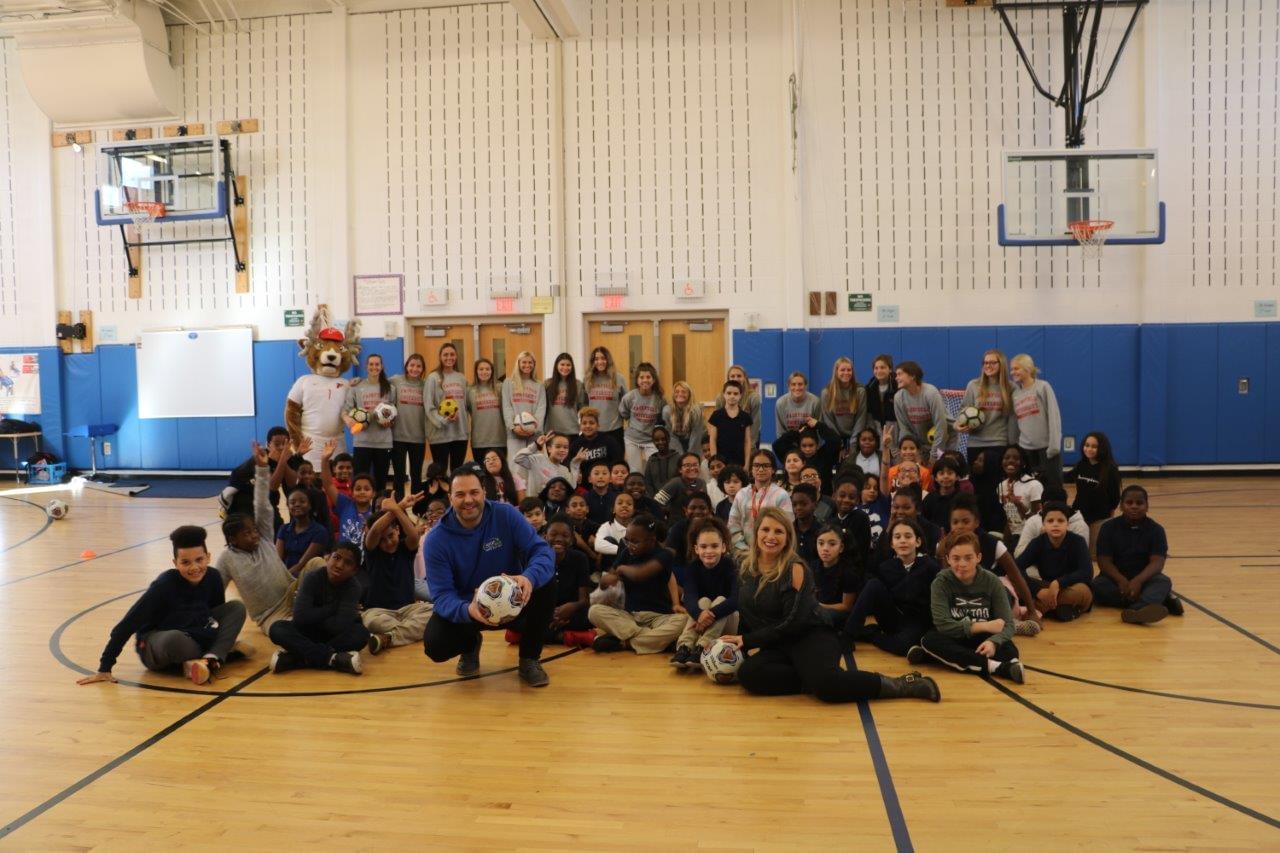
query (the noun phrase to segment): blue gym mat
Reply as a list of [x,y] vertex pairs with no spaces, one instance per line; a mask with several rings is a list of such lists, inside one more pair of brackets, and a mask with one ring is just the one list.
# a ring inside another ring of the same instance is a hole
[[227,484],[227,478],[191,478],[156,478],[152,479],[138,478],[121,478],[112,485],[122,491],[131,487],[150,486],[132,497],[141,498],[188,498],[199,499],[210,498],[218,495]]

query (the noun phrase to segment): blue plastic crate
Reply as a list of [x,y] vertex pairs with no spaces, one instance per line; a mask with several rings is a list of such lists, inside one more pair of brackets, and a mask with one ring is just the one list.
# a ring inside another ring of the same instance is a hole
[[27,483],[33,485],[61,484],[67,475],[67,463],[45,463],[29,466],[23,462]]

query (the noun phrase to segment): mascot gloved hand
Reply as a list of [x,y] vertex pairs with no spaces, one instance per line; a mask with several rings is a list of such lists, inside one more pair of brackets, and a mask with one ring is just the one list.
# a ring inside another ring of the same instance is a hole
[[332,326],[328,305],[319,305],[311,320],[306,337],[299,339],[300,353],[311,369],[311,373],[297,378],[288,395],[284,413],[284,422],[294,448],[300,447],[304,436],[312,439],[312,449],[304,457],[318,469],[322,463],[323,446],[330,441],[342,443],[344,404],[351,381],[343,376],[357,362],[361,349],[359,320],[348,321],[344,331]]

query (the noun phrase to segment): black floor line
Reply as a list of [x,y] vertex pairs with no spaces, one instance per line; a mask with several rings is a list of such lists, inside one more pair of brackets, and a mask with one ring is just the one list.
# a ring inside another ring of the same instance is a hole
[[1263,554],[1221,554],[1199,555],[1186,555],[1170,554],[1167,559],[1174,560],[1225,559],[1243,559],[1266,558],[1274,557],[1276,553],[1267,553]]
[[107,774],[236,694],[242,689],[267,674],[269,670],[265,667],[226,691],[212,696],[210,700],[129,750],[118,756],[9,823],[0,828],[0,838],[4,838]]
[[[869,703],[864,700],[857,703],[860,718],[884,807],[898,853],[913,853],[914,848],[886,756]],[[852,671],[857,670],[852,654],[844,654],[847,670]]]
[[1182,592],[1178,590],[1177,595],[1183,601],[1223,624],[1262,646],[1274,653],[1280,654],[1280,648],[1204,606],[1189,598]]
[[1246,564],[1241,564],[1241,567],[1252,568],[1280,568],[1280,563]]
[[1280,711],[1280,705],[1209,698],[1154,690],[1100,681],[1050,670],[1024,663],[1024,669],[1067,680],[1099,687],[1178,700],[1256,709]]
[[38,537],[48,530],[53,521],[48,515],[45,509],[38,504],[31,501],[19,498],[0,495],[4,499],[29,506],[40,512],[44,517],[44,523],[42,527],[25,538],[0,550],[0,554],[6,553]]
[[[0,582],[0,587],[4,587],[74,567],[109,556],[125,552],[150,544],[168,539],[169,533],[161,536],[98,554],[92,557],[78,559],[71,562],[22,577]],[[220,522],[211,522],[200,526],[208,527]]]
[[1201,786],[1136,756],[1064,720],[1054,713],[1047,710],[993,679],[984,679],[998,690],[1033,712],[1059,727],[1149,772],[1186,789],[1272,827],[1280,829],[1280,819],[1267,815]]

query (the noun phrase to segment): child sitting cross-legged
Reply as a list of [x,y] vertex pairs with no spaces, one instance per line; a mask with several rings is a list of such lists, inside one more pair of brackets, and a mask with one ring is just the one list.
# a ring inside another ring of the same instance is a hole
[[356,576],[361,560],[360,548],[352,542],[339,542],[328,555],[324,570],[308,572],[303,578],[293,605],[293,618],[275,621],[267,632],[271,640],[282,648],[275,653],[270,662],[271,671],[277,674],[300,668],[328,669],[358,675],[363,671],[359,652],[371,638],[360,617],[359,606],[363,586]]
[[1130,485],[1121,494],[1121,515],[1105,522],[1099,530],[1097,542],[1097,555],[1100,574],[1091,582],[1096,603],[1105,606],[1122,608],[1122,622],[1138,624],[1148,624],[1159,621],[1168,615],[1183,616],[1184,606],[1179,598],[1173,594],[1172,583],[1163,570],[1168,554],[1167,538],[1163,526],[1148,517],[1148,494],[1142,486]]
[[[1016,560],[1026,577],[1026,582],[1035,596],[1038,610],[1061,621],[1070,621],[1092,608],[1093,595],[1090,585],[1092,578],[1092,567],[1087,540],[1068,529],[1071,508],[1064,502],[1051,502],[1045,504],[1040,513],[1044,530]],[[1033,567],[1038,569],[1039,578],[1031,576],[1027,570]]]
[[[566,515],[557,515],[550,520],[543,536],[555,553],[556,605],[546,635],[546,642],[581,647],[591,646],[596,634],[587,618],[589,593],[591,587],[589,563],[583,554],[574,547],[574,538],[571,520]],[[520,643],[521,633],[507,629],[505,637],[507,643],[515,645]]]
[[658,542],[659,522],[648,514],[633,519],[611,570],[601,574],[601,587],[606,590],[621,583],[625,591],[625,608],[602,604],[593,604],[588,611],[589,622],[602,632],[591,646],[597,652],[615,652],[630,648],[638,654],[660,653],[681,635],[688,618],[680,601],[679,590],[672,569],[672,555]]
[[674,667],[695,671],[700,665],[699,656],[723,634],[736,632],[738,627],[738,595],[739,579],[737,567],[729,554],[730,535],[726,524],[718,518],[704,516],[693,522],[689,532],[688,564],[685,573],[683,606],[689,620],[677,641],[677,649],[669,663]]

